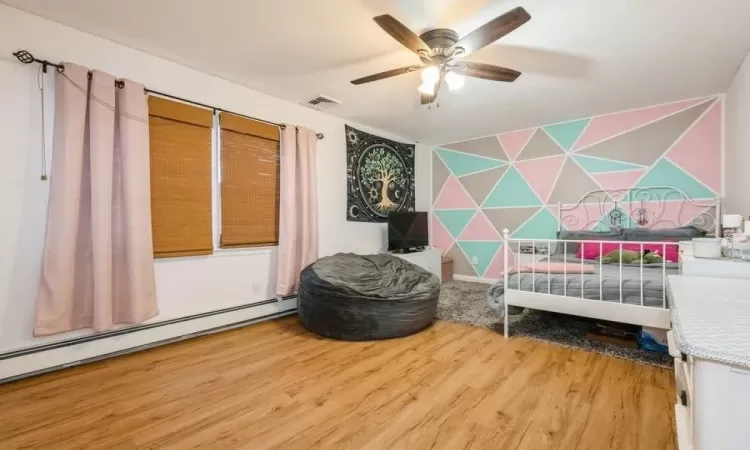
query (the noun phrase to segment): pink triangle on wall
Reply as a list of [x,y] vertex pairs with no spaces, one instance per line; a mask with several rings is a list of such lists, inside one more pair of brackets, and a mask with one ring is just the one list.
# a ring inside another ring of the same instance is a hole
[[512,162],[520,153],[528,142],[536,128],[532,128],[530,129],[522,130],[504,133],[497,136],[508,157]]
[[640,169],[638,170],[606,173],[592,174],[591,175],[602,188],[608,191],[607,193],[615,200],[619,200],[623,195],[627,193],[629,189],[633,187],[646,171],[645,169]]
[[[505,243],[502,243],[493,260],[488,267],[483,276],[487,278],[499,280],[499,279],[503,278],[505,269],[504,260]],[[508,265],[512,267],[515,265],[515,255],[509,248],[508,255]]]
[[479,210],[462,232],[458,239],[459,240],[471,240],[488,241],[499,240],[500,236],[483,212]]
[[590,230],[594,228],[608,211],[612,209],[614,202],[590,203],[568,204],[563,205],[559,213],[560,222],[562,227],[567,230]]
[[722,118],[721,101],[716,101],[706,113],[673,147],[665,156],[674,163],[717,193],[721,192],[721,124]]
[[441,254],[444,255],[450,248],[454,242],[453,238],[440,221],[437,216],[433,214],[432,217],[432,230],[430,236],[430,242],[432,246],[441,250]]
[[565,161],[565,155],[559,155],[557,156],[516,162],[515,166],[524,178],[544,203],[547,202],[557,180],[558,175]]
[[594,117],[590,122],[587,128],[574,147],[573,151],[578,150],[603,141],[657,120],[674,113],[681,111],[704,101],[706,99],[699,99],[697,100],[689,100],[646,108]]
[[434,209],[454,209],[475,208],[476,205],[470,196],[463,187],[456,177],[450,176],[443,187],[441,192],[433,205]]
[[634,223],[638,222],[639,216],[638,212],[642,207],[645,211],[645,218],[649,222],[642,226],[647,228],[656,229],[674,228],[691,224],[694,219],[700,216],[704,212],[711,207],[710,202],[704,201],[705,202],[696,201],[697,205],[688,199],[683,201],[647,201],[642,203],[634,201],[629,206],[629,213]]

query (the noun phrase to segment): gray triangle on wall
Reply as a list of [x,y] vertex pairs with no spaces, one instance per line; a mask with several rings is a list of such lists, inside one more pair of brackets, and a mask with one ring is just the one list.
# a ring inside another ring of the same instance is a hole
[[499,159],[507,161],[508,157],[501,145],[499,139],[495,136],[491,136],[482,138],[445,145],[440,147],[443,148],[464,152],[496,159]]
[[459,181],[472,198],[473,198],[477,205],[481,205],[484,200],[494,187],[508,168],[508,166],[504,166],[465,176],[458,178]]
[[443,162],[433,150],[432,159],[432,202],[434,203],[442,188],[450,175],[450,172]]
[[653,165],[682,135],[701,115],[715,101],[712,99],[685,110],[641,127],[583,149],[575,153],[649,166]]
[[564,153],[560,146],[541,128],[538,128],[518,156],[516,160],[524,160],[549,156],[559,155]]
[[[572,158],[567,158],[560,173],[549,199],[547,203],[552,204],[560,203],[565,204],[574,204],[582,200],[584,196],[592,191],[601,189],[578,164],[574,162]],[[591,199],[594,200],[593,195]]]
[[478,276],[473,266],[466,257],[456,242],[454,243],[445,255],[449,257],[453,260],[453,264],[454,274],[470,276]]
[[716,215],[716,206],[710,206],[705,209],[698,215],[689,220],[685,225],[692,225],[696,227],[711,233],[715,232],[716,221],[721,220],[721,218]]

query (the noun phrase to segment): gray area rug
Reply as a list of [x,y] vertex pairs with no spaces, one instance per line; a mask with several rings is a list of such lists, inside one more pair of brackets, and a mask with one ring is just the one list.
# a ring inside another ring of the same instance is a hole
[[[612,344],[589,340],[585,338],[586,333],[594,329],[596,321],[583,318],[533,310],[525,310],[522,314],[509,316],[509,327],[511,336],[522,336],[542,341],[622,358],[645,364],[668,368],[672,367],[673,361],[669,355],[636,348],[636,349],[627,348]],[[489,329],[499,333],[503,333],[503,321],[489,309],[486,299],[488,284],[457,281],[449,281],[442,284],[438,307],[437,319],[468,324]]]

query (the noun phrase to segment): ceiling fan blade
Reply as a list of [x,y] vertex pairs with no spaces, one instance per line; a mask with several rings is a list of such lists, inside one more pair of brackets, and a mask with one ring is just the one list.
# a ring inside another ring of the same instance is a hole
[[423,66],[417,65],[413,65],[379,73],[353,80],[351,83],[355,85],[358,85],[384,79],[418,70]]
[[497,81],[514,82],[522,73],[515,70],[487,64],[476,62],[463,62],[456,72],[472,77]]
[[425,56],[429,57],[431,53],[430,47],[417,35],[403,24],[391,16],[387,15],[376,16],[373,20],[385,31],[392,37],[413,52],[421,56]]
[[523,7],[517,7],[483,25],[479,28],[473,31],[458,41],[453,48],[463,48],[465,56],[472,53],[492,43],[511,32],[525,23],[530,20],[531,16]]

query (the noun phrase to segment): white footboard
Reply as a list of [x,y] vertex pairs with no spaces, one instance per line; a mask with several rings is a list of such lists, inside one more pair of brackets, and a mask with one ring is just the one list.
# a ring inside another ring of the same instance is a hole
[[[668,307],[666,279],[667,271],[667,247],[677,244],[673,242],[594,241],[510,239],[508,230],[504,230],[503,236],[504,240],[504,310],[505,336],[508,336],[509,322],[508,318],[509,306],[515,306],[618,322],[665,329],[670,329],[670,315]],[[663,257],[659,267],[645,267],[642,259],[639,266],[627,265],[627,271],[632,275],[634,271],[639,271],[640,293],[623,272],[624,265],[621,260],[605,264],[601,259],[594,263],[595,274],[585,273],[583,264],[575,271],[568,271],[569,265],[563,262],[561,271],[546,262],[546,270],[539,271],[533,262],[537,260],[536,248],[546,248],[548,253],[562,245],[562,254],[567,255],[568,245],[599,246],[599,255],[605,246],[615,244],[621,252],[624,246],[635,247],[642,254],[645,247],[656,250]],[[513,264],[512,257],[520,254],[521,244],[531,247],[531,266],[524,269],[525,264],[519,261],[517,266]],[[652,288],[648,298],[644,292],[644,271],[648,271],[650,278],[661,279],[661,289],[655,293]],[[512,270],[520,270],[531,275],[531,289],[523,289],[520,276],[512,277]],[[612,293],[612,272],[619,274],[619,296]],[[609,268],[609,295],[605,300],[604,265]],[[552,285],[552,276],[563,277],[561,294]],[[573,277],[580,277],[579,290],[567,289]],[[546,282],[537,283],[537,275],[546,275]],[[624,286],[628,280],[630,286],[624,294]],[[598,278],[598,296],[596,283]]]

